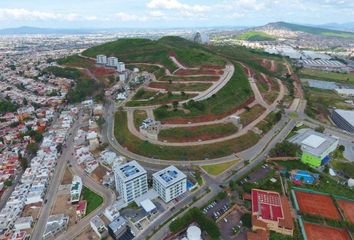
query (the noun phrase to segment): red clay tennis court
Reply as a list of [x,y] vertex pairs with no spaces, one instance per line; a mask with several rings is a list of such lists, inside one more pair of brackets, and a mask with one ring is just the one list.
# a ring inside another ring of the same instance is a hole
[[316,224],[308,223],[309,222],[304,222],[304,226],[306,234],[308,240],[346,240],[350,239],[350,237],[346,230],[344,229],[329,227]]
[[336,200],[339,206],[342,210],[346,219],[347,220],[352,223],[354,224],[354,202],[352,201],[338,199]]
[[298,203],[301,212],[313,215],[321,216],[327,218],[336,220],[340,220],[341,218],[340,214],[337,209],[331,197],[327,195],[318,194],[310,193],[299,191],[295,191],[296,199]]

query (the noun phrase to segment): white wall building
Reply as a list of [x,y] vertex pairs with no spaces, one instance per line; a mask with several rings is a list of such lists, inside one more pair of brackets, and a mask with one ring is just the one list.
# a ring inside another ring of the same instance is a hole
[[97,55],[96,58],[96,62],[97,64],[106,65],[107,63],[107,57],[104,55]]
[[72,182],[70,192],[71,200],[70,198],[71,203],[77,203],[80,199],[80,197],[82,189],[82,181],[80,177],[78,176],[74,176]]
[[31,216],[27,217],[22,217],[17,219],[14,225],[15,230],[18,231],[24,230],[27,229],[31,229],[33,221],[33,217]]
[[126,70],[124,62],[119,62],[117,67],[117,71],[120,72],[124,72]]
[[167,203],[179,196],[187,191],[187,178],[185,174],[179,170],[174,166],[170,166],[166,168],[153,174],[153,189],[159,194],[160,198],[164,200]]
[[117,68],[118,66],[118,62],[119,64],[118,58],[114,57],[108,57],[107,60],[107,66],[110,67],[115,67]]
[[97,215],[91,219],[90,224],[90,225],[97,235],[101,238],[105,237],[107,234],[107,228],[105,224],[102,219],[98,216]]
[[147,174],[146,170],[135,161],[134,161],[121,165],[115,166],[114,171],[115,175],[116,189],[120,194],[126,203],[130,203],[135,199],[146,193],[148,190],[147,178]]

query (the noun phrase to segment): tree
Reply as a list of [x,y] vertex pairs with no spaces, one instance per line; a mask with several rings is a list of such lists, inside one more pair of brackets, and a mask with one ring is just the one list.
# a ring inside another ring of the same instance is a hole
[[31,154],[33,155],[37,155],[36,154],[38,150],[39,149],[37,144],[35,143],[29,143],[27,146],[26,150]]
[[178,106],[179,102],[177,101],[173,101],[173,103],[172,104],[174,109],[176,110]]
[[271,148],[270,155],[272,157],[296,157],[301,150],[301,149],[300,145],[296,144],[286,141],[283,142],[275,144],[277,145],[272,149]]
[[104,126],[105,121],[104,117],[100,116],[96,121],[96,122],[100,129],[101,127],[102,129],[103,124]]
[[319,126],[315,128],[315,131],[322,133],[324,132],[325,128],[323,126]]
[[248,227],[246,228],[250,228],[252,227],[252,223],[251,214],[247,213],[243,215],[242,215],[241,219],[243,226]]

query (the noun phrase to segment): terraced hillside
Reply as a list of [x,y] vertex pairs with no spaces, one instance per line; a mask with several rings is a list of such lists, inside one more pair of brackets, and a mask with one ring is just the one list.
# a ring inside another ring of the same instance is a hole
[[[271,56],[241,47],[227,46],[207,46],[199,45],[179,37],[164,37],[158,40],[138,39],[123,39],[90,48],[83,52],[81,56],[72,56],[62,60],[58,63],[70,68],[85,69],[108,68],[96,65],[94,59],[96,55],[103,54],[110,56],[114,56],[127,63],[127,68],[132,70],[136,67],[150,77],[147,81],[131,88],[127,100],[115,103],[117,110],[114,121],[114,132],[117,142],[128,151],[142,156],[158,158],[164,160],[197,160],[222,157],[235,154],[253,146],[275,125],[278,120],[266,120],[273,116],[278,104],[285,94],[285,88],[279,78],[284,76],[283,59],[276,56]],[[157,132],[148,133],[140,128],[141,124],[147,117],[160,122]],[[235,116],[242,118],[236,122]]]

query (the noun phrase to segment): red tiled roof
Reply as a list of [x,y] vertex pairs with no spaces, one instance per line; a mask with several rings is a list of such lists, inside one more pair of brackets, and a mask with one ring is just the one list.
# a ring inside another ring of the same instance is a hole
[[276,192],[267,191],[255,189],[252,189],[252,212],[263,219],[278,221],[279,218],[283,218],[283,217],[280,194]]

